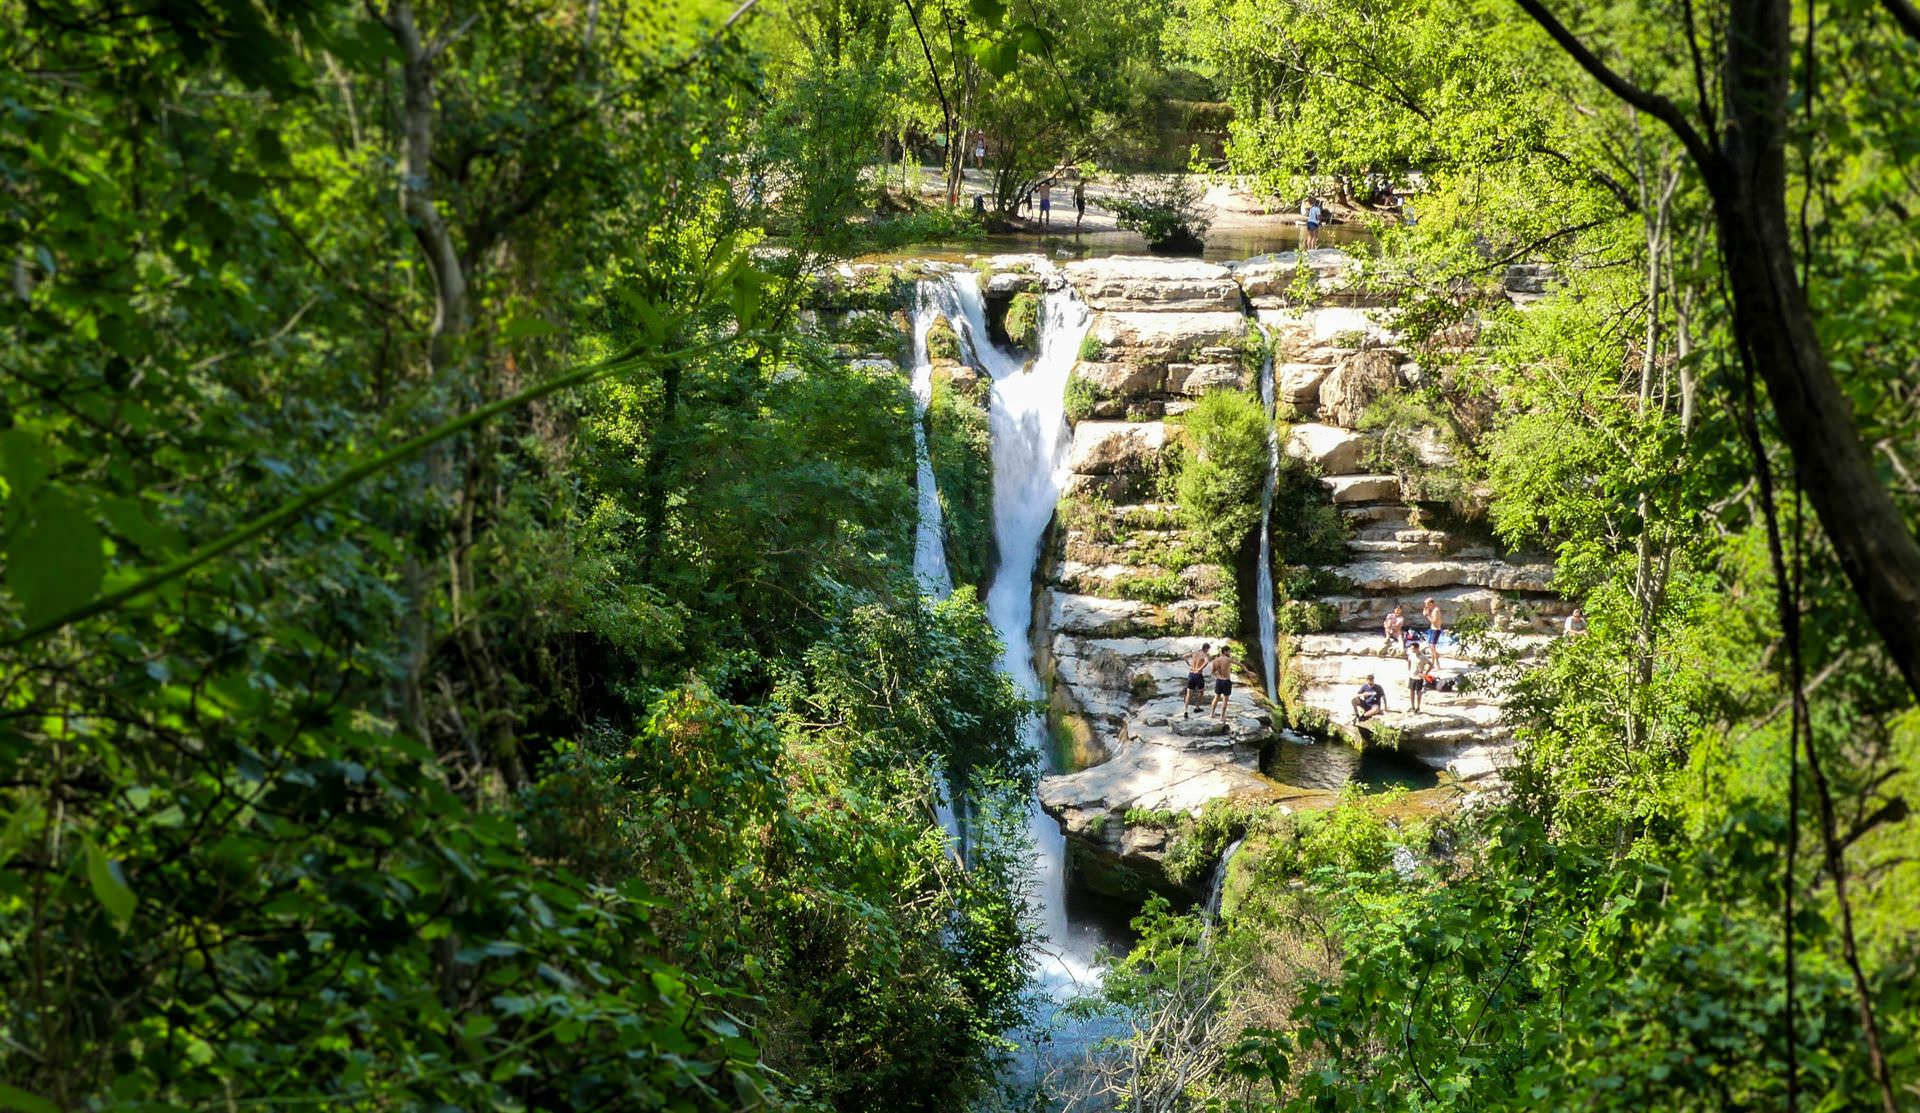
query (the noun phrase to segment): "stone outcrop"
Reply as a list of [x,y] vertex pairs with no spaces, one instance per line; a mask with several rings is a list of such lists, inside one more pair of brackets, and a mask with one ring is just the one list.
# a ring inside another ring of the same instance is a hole
[[1318,388],[1317,412],[1322,420],[1332,425],[1353,428],[1358,426],[1367,406],[1382,395],[1399,386],[1398,368],[1403,359],[1401,353],[1388,349],[1370,348],[1354,351],[1340,357]]
[[1194,260],[1129,257],[1110,257],[1075,261],[1062,268],[1068,281],[1092,308],[1105,312],[1144,311],[1157,314],[1224,311],[1239,315],[1242,307],[1242,289],[1226,267]]
[[[1041,804],[1066,830],[1079,863],[1098,863],[1109,891],[1176,888],[1161,867],[1170,839],[1164,823],[1128,823],[1128,812],[1194,814],[1219,799],[1299,800],[1302,791],[1260,773],[1283,734],[1287,713],[1269,704],[1257,676],[1238,668],[1225,721],[1184,714],[1185,655],[1202,643],[1219,644],[1250,626],[1246,573],[1195,559],[1191,536],[1159,486],[1164,454],[1181,439],[1178,416],[1209,391],[1256,389],[1255,325],[1272,346],[1276,400],[1288,421],[1281,449],[1317,473],[1351,530],[1345,560],[1319,576],[1325,595],[1303,603],[1314,617],[1287,644],[1295,713],[1324,731],[1372,744],[1389,737],[1404,752],[1464,780],[1489,777],[1510,759],[1493,656],[1523,661],[1547,643],[1568,607],[1549,591],[1553,568],[1544,560],[1508,556],[1417,502],[1421,477],[1385,474],[1386,459],[1440,469],[1453,463],[1449,430],[1422,428],[1390,455],[1362,425],[1379,398],[1424,382],[1418,359],[1401,346],[1390,296],[1360,288],[1348,257],[1329,249],[1219,265],[1197,261],[1114,257],[1053,265],[1036,256],[989,259],[983,290],[991,306],[1065,278],[1096,312],[1074,373],[1075,423],[1063,493],[1036,606],[1035,645],[1056,728],[1069,730],[1087,767],[1042,779]],[[897,360],[906,337],[904,316],[877,312],[873,292],[904,278],[864,264],[847,270],[808,313],[843,360]],[[1407,714],[1404,658],[1382,654],[1380,620],[1399,601],[1418,627],[1420,601],[1439,600],[1453,626],[1471,618],[1489,633],[1471,645],[1444,645],[1442,673],[1457,690],[1430,693],[1421,716]],[[1392,714],[1358,729],[1349,724],[1351,696],[1369,672],[1387,687]],[[1551,275],[1517,270],[1508,276],[1516,302],[1540,296]],[[936,372],[969,392],[982,385],[965,365],[936,359]],[[1248,643],[1239,660],[1258,660],[1259,648]]]
[[1149,470],[1166,442],[1166,428],[1161,422],[1128,423],[1084,421],[1075,426],[1069,461],[1070,470],[1076,474],[1102,476]]

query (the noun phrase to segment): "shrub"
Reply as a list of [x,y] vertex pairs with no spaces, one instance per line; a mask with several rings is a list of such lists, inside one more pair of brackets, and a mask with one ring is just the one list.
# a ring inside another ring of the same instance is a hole
[[1182,817],[1181,813],[1166,809],[1151,809],[1132,807],[1125,812],[1124,821],[1129,826],[1150,826],[1164,828],[1174,827]]
[[927,413],[928,450],[934,473],[945,529],[945,546],[949,569],[955,584],[980,584],[993,552],[991,437],[987,414],[943,377],[936,377]]
[[939,206],[862,225],[856,231],[856,242],[859,248],[867,250],[888,250],[913,244],[969,239],[984,234],[984,226],[964,209],[949,209]]
[[1329,603],[1289,600],[1276,607],[1276,629],[1283,634],[1305,634],[1322,632],[1334,628],[1338,623],[1337,611]]
[[1232,566],[1242,545],[1259,523],[1263,488],[1268,466],[1268,421],[1258,398],[1241,391],[1214,391],[1202,397],[1184,417],[1184,431],[1194,450],[1180,461],[1174,491],[1186,526],[1193,530],[1203,554]]
[[1437,436],[1444,447],[1458,451],[1448,422],[1437,411],[1429,396],[1396,390],[1378,398],[1364,410],[1360,423],[1360,429],[1374,433],[1365,464],[1374,472],[1398,476],[1407,500],[1446,502],[1464,510],[1470,486],[1457,464],[1429,464],[1422,460],[1417,439],[1427,433]]
[[1104,346],[1091,331],[1084,335],[1080,344],[1078,355],[1080,360],[1090,362],[1098,362],[1102,360],[1104,355]]
[[1074,372],[1069,378],[1065,390],[1064,399],[1066,416],[1070,421],[1077,422],[1089,416],[1099,402],[1105,400],[1106,395],[1102,388]]
[[1196,252],[1201,248],[1210,220],[1200,205],[1203,192],[1199,179],[1191,175],[1168,175],[1131,183],[1123,195],[1108,202],[1119,226],[1140,233],[1152,248]]
[[1157,604],[1171,603],[1186,598],[1186,587],[1177,573],[1169,571],[1153,575],[1134,574],[1120,577],[1114,586],[1122,598]]
[[930,359],[961,361],[961,351],[956,331],[945,317],[935,319],[929,329],[927,339],[927,353]]
[[1031,349],[1038,336],[1042,302],[1038,294],[1023,290],[1013,296],[1004,320],[1004,328],[1010,340],[1020,347]]

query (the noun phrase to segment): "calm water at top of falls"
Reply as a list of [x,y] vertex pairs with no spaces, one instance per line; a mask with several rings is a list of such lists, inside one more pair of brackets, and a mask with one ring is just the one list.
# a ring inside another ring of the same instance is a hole
[[[1136,233],[1125,231],[1106,231],[1075,234],[1069,230],[1050,233],[1008,233],[989,235],[959,243],[918,245],[864,257],[872,261],[963,261],[971,257],[1035,253],[1049,256],[1096,257],[1149,254],[1145,240]],[[1250,226],[1238,225],[1210,231],[1200,258],[1214,262],[1236,261],[1264,254],[1298,250],[1303,232],[1298,224],[1275,222]],[[1321,230],[1319,246],[1328,247],[1372,242],[1373,234],[1362,225],[1327,226]],[[1165,256],[1170,259],[1191,257]]]

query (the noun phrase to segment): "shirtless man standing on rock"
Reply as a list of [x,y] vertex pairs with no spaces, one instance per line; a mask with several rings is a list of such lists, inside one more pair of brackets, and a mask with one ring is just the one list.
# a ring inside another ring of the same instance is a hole
[[1211,713],[1224,720],[1232,685],[1231,673],[1232,665],[1230,646],[1223,645],[1220,652],[1210,663],[1210,670],[1214,678],[1214,698],[1210,709]]
[[1210,659],[1211,643],[1204,643],[1200,648],[1189,653],[1186,658],[1188,669],[1187,683],[1183,703],[1183,718],[1190,717],[1192,700],[1198,695],[1204,698],[1205,682],[1204,673]]

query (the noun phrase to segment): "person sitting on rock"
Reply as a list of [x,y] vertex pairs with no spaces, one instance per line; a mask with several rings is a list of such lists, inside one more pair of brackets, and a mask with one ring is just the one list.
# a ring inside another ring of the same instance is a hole
[[1580,608],[1575,607],[1564,623],[1564,635],[1569,636],[1577,636],[1587,634],[1587,621]]
[[1384,689],[1376,683],[1374,674],[1368,674],[1352,702],[1354,713],[1354,721],[1356,725],[1370,719],[1384,714],[1387,710]]
[[1188,669],[1186,688],[1183,700],[1183,718],[1190,716],[1192,702],[1197,697],[1204,698],[1205,684],[1204,672],[1211,657],[1211,643],[1204,643],[1201,647],[1189,653],[1186,658]]
[[1214,678],[1214,696],[1209,713],[1224,720],[1232,687],[1231,672],[1232,668],[1231,647],[1223,644],[1219,653],[1210,661],[1210,670]]
[[1392,610],[1385,618],[1383,625],[1386,652],[1393,652],[1400,646],[1405,632],[1406,618],[1403,605],[1396,603]]

